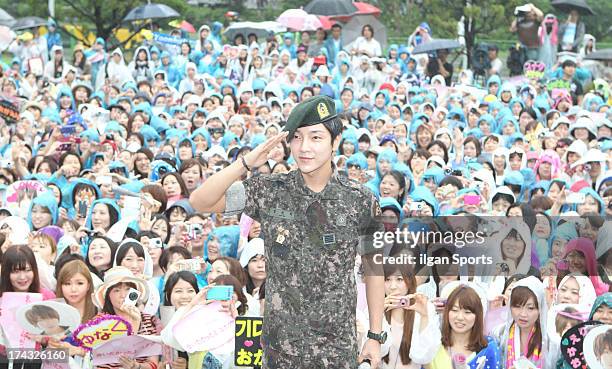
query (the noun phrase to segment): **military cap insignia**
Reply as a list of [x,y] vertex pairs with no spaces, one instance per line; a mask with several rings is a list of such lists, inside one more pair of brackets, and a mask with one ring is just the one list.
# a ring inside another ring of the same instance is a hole
[[330,114],[327,106],[324,102],[320,102],[317,106],[317,110],[319,117],[321,120],[327,118]]

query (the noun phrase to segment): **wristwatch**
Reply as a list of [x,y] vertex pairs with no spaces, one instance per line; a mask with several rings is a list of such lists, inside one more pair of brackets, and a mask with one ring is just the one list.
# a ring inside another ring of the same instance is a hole
[[383,344],[386,342],[387,336],[387,332],[383,332],[379,334],[376,334],[369,330],[368,330],[367,334],[367,338],[372,339],[377,341],[381,344]]

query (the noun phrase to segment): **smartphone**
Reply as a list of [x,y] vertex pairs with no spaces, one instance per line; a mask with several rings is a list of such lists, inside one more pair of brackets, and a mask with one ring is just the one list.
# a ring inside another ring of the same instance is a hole
[[465,195],[463,199],[464,199],[464,204],[467,205],[478,205],[480,202],[480,196],[476,195]]
[[65,136],[69,136],[72,135],[76,133],[76,127],[73,125],[69,125],[65,126],[61,126],[60,128],[60,132]]
[[572,192],[566,198],[566,203],[571,204],[581,204],[585,202],[585,195],[584,193],[580,193]]
[[207,291],[206,298],[207,300],[226,301],[231,300],[233,293],[233,286],[214,286]]
[[87,202],[83,200],[82,200],[78,202],[78,214],[81,218],[85,218],[87,215]]
[[137,303],[140,297],[140,293],[137,289],[131,288],[130,289],[124,300],[124,306],[136,306]]

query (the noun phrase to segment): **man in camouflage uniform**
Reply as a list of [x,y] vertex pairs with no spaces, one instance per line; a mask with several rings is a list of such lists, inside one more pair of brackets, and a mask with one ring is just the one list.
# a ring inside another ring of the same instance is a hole
[[[357,183],[337,174],[332,159],[339,143],[343,125],[336,116],[334,101],[326,97],[316,96],[304,101],[294,108],[282,133],[270,139],[245,156],[209,179],[190,196],[193,206],[200,211],[224,211],[228,213],[243,212],[262,224],[267,262],[266,299],[263,334],[264,354],[264,368],[276,369],[295,368],[352,368],[357,368],[356,305],[357,294],[355,285],[354,264],[357,253],[371,255],[378,250],[372,248],[372,233],[385,230],[375,217],[381,214],[378,202],[369,190]],[[380,361],[380,346],[382,325],[384,293],[384,277],[380,273],[366,277],[372,339],[367,340],[361,355],[369,358],[374,366]],[[269,152],[286,136],[299,169],[285,174],[252,177],[243,182],[235,182],[248,170],[263,164],[267,159]]]

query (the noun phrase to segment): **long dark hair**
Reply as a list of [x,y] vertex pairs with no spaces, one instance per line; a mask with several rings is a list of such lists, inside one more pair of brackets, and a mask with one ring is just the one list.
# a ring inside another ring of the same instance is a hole
[[[124,284],[132,288],[136,289],[137,287],[134,283],[128,282],[120,282],[116,284],[115,284],[107,289],[104,298],[104,304],[101,310],[102,313],[104,313],[112,315],[117,315],[113,306],[110,300],[110,292],[112,289]],[[138,330],[138,327],[134,327],[135,330]]]
[[111,268],[113,264],[113,260],[114,260],[117,249],[117,244],[110,239],[104,236],[100,235],[95,235],[92,239],[88,246],[87,253],[85,258],[85,262],[89,269],[92,274],[94,274],[103,280],[104,276],[105,270],[99,271],[94,267],[91,264],[89,260],[89,253],[90,247],[92,242],[97,239],[101,239],[105,241],[108,245],[111,251],[110,265],[107,270]]
[[190,284],[194,289],[197,294],[199,289],[195,275],[189,271],[179,271],[170,275],[167,280],[164,289],[164,306],[172,306],[171,301],[171,296],[172,290],[177,283],[182,280]]
[[[399,350],[399,354],[402,364],[406,365],[411,363],[410,353],[412,334],[415,315],[415,310],[404,310],[403,315],[404,320],[402,338]],[[408,290],[408,294],[415,294],[417,283],[414,274],[410,272],[407,266],[384,264],[384,274],[386,279],[399,272],[402,277],[403,278]],[[385,318],[387,322],[391,322],[391,311],[387,311],[385,314]],[[382,358],[385,363],[389,362],[389,354]]]
[[167,177],[172,176],[176,179],[179,185],[181,192],[180,190],[182,198],[188,198],[189,196],[189,192],[183,179],[179,173],[177,172],[169,172],[165,174],[164,174],[160,181],[162,188],[165,180]]
[[135,254],[139,257],[145,258],[145,251],[143,247],[140,243],[136,242],[126,242],[118,248],[116,255],[116,265],[121,265],[121,263],[129,251],[129,250],[133,249]]
[[27,292],[40,293],[40,285],[39,274],[35,256],[29,246],[25,245],[16,245],[8,248],[2,256],[2,266],[0,276],[0,298],[4,292],[16,292],[13,287],[10,280],[10,274],[14,272],[26,270],[29,265],[33,272],[33,279]]
[[446,347],[450,347],[453,345],[452,334],[452,329],[450,325],[449,314],[456,304],[461,309],[469,310],[476,316],[473,327],[470,332],[467,349],[474,352],[480,352],[483,348],[487,346],[487,341],[484,335],[484,310],[480,298],[474,289],[465,285],[461,285],[454,290],[449,296],[443,312],[442,335],[442,344]]
[[[510,301],[510,306],[515,307],[523,307],[529,300],[531,298],[533,299],[535,304],[538,309],[542,309],[544,307],[539,306],[537,296],[527,287],[519,286],[512,289]],[[545,333],[541,331],[540,321],[541,317],[538,317],[535,323],[535,331],[528,343],[528,353],[527,357],[532,357],[536,349],[541,353],[542,347],[542,335]]]

